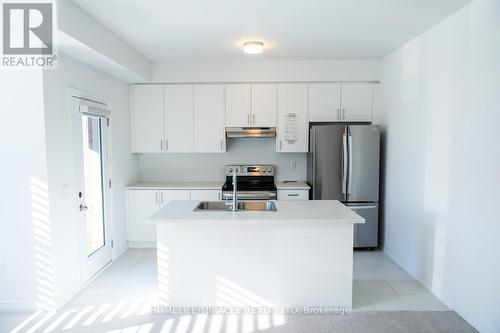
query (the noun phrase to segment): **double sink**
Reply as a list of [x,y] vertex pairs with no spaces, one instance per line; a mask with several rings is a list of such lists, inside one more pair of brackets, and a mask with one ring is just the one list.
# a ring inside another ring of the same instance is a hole
[[[237,207],[237,211],[276,211],[276,207],[274,201],[239,201],[236,203]],[[232,211],[232,207],[224,201],[201,201],[196,207],[193,211]]]

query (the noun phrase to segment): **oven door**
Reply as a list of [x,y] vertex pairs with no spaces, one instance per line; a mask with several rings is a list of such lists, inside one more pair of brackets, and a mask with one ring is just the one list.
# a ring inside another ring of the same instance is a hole
[[[277,192],[275,191],[237,191],[237,199],[240,200],[276,200],[277,196]],[[233,196],[233,192],[231,191],[224,191],[223,194],[223,199],[226,200],[232,200]]]

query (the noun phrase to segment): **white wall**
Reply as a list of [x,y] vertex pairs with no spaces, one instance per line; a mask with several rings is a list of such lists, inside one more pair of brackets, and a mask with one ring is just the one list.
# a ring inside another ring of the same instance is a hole
[[327,60],[323,61],[247,61],[217,62],[153,63],[153,82],[231,82],[254,81],[375,81],[379,79],[379,61],[375,60]]
[[35,231],[41,231],[40,226],[50,226],[50,215],[47,211],[48,207],[47,178],[47,165],[45,147],[45,135],[42,80],[42,70],[12,70],[0,69],[0,112],[3,126],[0,132],[0,156],[1,154],[0,173],[1,181],[0,198],[0,310],[29,310],[37,300],[35,257],[36,253],[34,247],[37,243]]
[[1,70],[0,87],[2,94],[0,108],[4,125],[0,135],[2,161],[1,166],[2,188],[0,192],[0,216],[2,228],[0,235],[0,310],[57,309],[78,290],[80,284],[78,269],[75,204],[76,194],[71,151],[73,146],[73,135],[70,129],[71,120],[70,87],[76,88],[102,96],[109,104],[112,113],[111,118],[112,163],[111,169],[113,181],[112,208],[114,222],[115,258],[126,249],[125,200],[124,184],[138,180],[138,162],[136,156],[131,154],[128,97],[128,87],[126,83],[112,78],[63,54],[59,54],[59,68],[55,70]]
[[374,114],[385,127],[385,181],[384,186],[385,216],[384,249],[403,267],[426,285],[479,330],[486,332],[500,332],[500,265],[498,245],[500,232],[500,218],[498,212],[498,203],[500,199],[500,58],[500,3],[496,0],[477,0],[427,32],[408,43],[382,60],[381,73],[383,106]]
[[270,138],[242,138],[238,139],[229,139],[227,145],[228,152],[219,154],[140,154],[140,177],[142,181],[224,181],[225,165],[232,164],[271,164],[277,166],[276,175],[277,180],[306,180],[306,153],[276,153],[276,147],[275,140]]
[[63,301],[72,295],[78,286],[78,272],[75,263],[77,252],[75,241],[76,226],[75,203],[77,192],[75,183],[72,150],[74,139],[70,125],[72,121],[72,108],[69,97],[71,88],[101,96],[101,100],[107,102],[111,112],[111,170],[111,177],[113,181],[111,209],[112,209],[114,247],[113,251],[115,258],[126,249],[125,198],[124,184],[138,180],[138,165],[137,158],[131,154],[130,134],[129,95],[128,85],[61,53],[59,60],[59,69],[44,71],[44,90],[47,137],[48,175],[51,204],[54,246],[55,271],[61,274],[56,276],[57,292],[55,299]]
[[133,47],[77,5],[71,1],[63,0],[57,0],[57,18],[58,32],[56,41],[59,49],[68,54],[112,75],[128,82],[146,82],[151,79],[152,63]]

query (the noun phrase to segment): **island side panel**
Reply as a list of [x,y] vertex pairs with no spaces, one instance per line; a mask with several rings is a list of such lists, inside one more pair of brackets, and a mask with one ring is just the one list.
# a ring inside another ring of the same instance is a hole
[[313,223],[309,221],[302,223],[249,223],[212,223],[204,221],[193,223],[185,223],[179,220],[179,223],[161,223],[157,224],[159,279],[159,286],[162,304],[175,305],[208,306],[224,305],[271,306],[320,306],[352,308],[353,225],[349,223]]

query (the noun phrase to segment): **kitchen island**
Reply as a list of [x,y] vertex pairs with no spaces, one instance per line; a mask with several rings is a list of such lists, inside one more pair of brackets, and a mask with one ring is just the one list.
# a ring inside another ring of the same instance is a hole
[[364,223],[364,219],[337,201],[324,200],[320,201],[275,201],[276,211],[223,211],[195,210],[200,201],[171,201],[149,219],[157,225],[157,237],[160,304],[172,306],[287,307],[297,308],[310,307],[322,307],[350,309],[352,304],[353,234],[353,223]]

